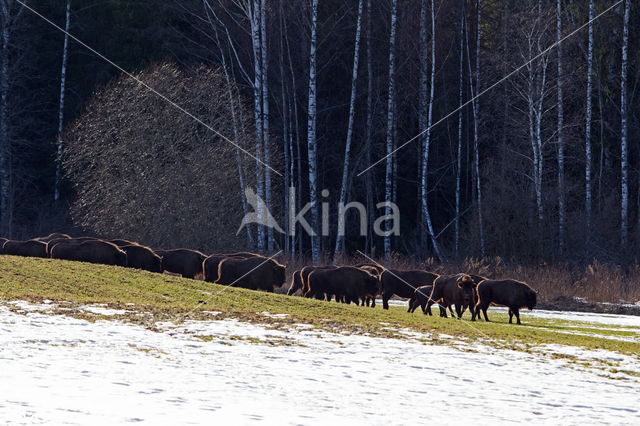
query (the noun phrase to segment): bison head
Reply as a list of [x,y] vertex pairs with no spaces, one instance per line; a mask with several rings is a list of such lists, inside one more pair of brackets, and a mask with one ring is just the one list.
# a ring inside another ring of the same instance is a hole
[[374,297],[379,293],[380,289],[380,281],[378,277],[374,275],[369,274],[368,273],[366,278],[365,287],[367,294],[373,297]]
[[273,269],[273,275],[275,279],[275,280],[274,284],[279,287],[281,287],[284,283],[285,285],[286,277],[286,267],[276,262],[274,262]]
[[471,303],[475,289],[477,285],[471,276],[463,274],[457,278],[456,282],[457,286],[461,289],[463,298],[463,302],[467,305]]

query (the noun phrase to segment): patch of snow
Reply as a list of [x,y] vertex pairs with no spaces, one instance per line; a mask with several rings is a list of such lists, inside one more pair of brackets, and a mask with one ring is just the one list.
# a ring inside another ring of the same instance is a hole
[[[389,339],[306,330],[274,330],[233,320],[190,322],[178,326],[162,323],[163,333],[115,321],[89,322],[69,317],[32,312],[22,316],[0,306],[0,418],[9,423],[106,424],[146,421],[150,424],[203,423],[245,423],[260,420],[275,424],[319,424],[328,422],[357,424],[418,423],[436,421],[489,424],[511,422],[556,423],[599,423],[638,424],[640,420],[640,388],[636,381],[607,379],[591,371],[567,367],[567,360],[493,348],[477,343],[466,345],[467,351],[444,345],[430,345],[399,339]],[[231,335],[263,339],[282,338],[294,339],[299,345],[275,346],[228,340]],[[553,350],[562,350],[575,355],[605,357],[625,362],[625,356],[604,351],[586,351],[556,345]],[[193,333],[220,337],[207,342],[194,338]]]
[[99,315],[110,316],[123,315],[130,311],[119,309],[112,309],[108,308],[98,305],[87,305],[80,308],[83,309],[82,310]]

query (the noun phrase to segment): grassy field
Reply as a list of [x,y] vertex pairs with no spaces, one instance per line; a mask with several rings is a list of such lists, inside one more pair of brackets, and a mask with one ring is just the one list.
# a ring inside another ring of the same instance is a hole
[[387,312],[380,307],[368,308],[233,288],[227,288],[205,282],[123,268],[47,259],[0,256],[0,302],[23,300],[34,302],[49,300],[66,305],[65,314],[80,315],[90,320],[103,318],[75,308],[90,304],[105,304],[111,308],[124,309],[127,313],[115,317],[152,328],[156,321],[181,321],[194,319],[231,318],[278,327],[290,327],[296,324],[308,324],[323,330],[403,338],[419,338],[407,333],[413,331],[426,334],[425,339],[442,342],[454,340],[480,341],[501,347],[522,350],[531,350],[543,344],[558,344],[593,349],[602,349],[633,355],[640,354],[640,328],[608,326],[586,322],[533,318],[522,311],[523,326],[509,325],[506,314],[490,313],[492,322],[472,322],[467,319],[461,321],[425,316],[421,313],[408,314],[405,307],[392,307]]

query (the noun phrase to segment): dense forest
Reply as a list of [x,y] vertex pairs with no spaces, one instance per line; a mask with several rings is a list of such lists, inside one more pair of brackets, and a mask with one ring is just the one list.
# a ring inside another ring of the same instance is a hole
[[[424,258],[500,257],[520,262],[600,260],[625,263],[635,261],[640,247],[640,67],[640,7],[628,0],[0,0],[0,231],[5,236],[25,238],[55,230],[80,230],[167,246],[171,243],[209,250],[245,248],[318,258],[361,250],[379,256],[396,252]],[[332,205],[329,236],[283,235],[270,228],[251,225],[234,235],[244,213],[251,210],[242,194],[251,186],[281,224],[288,222],[286,213],[313,202],[306,219],[318,231],[321,203]],[[372,236],[375,219],[391,211],[385,200],[395,202],[401,213],[399,236]],[[341,224],[335,206],[352,200],[367,206],[367,230],[362,237],[355,209]],[[347,230],[344,238],[337,236],[341,226]]]

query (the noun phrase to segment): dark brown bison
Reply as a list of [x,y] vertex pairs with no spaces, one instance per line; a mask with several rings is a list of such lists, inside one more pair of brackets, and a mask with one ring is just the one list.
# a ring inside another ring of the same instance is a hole
[[309,288],[308,278],[311,273],[312,272],[317,269],[334,269],[338,267],[331,265],[321,265],[319,266],[306,266],[301,269],[299,273],[299,280],[293,279],[292,281],[292,285],[287,293],[290,295],[294,294],[297,290],[301,290],[303,296],[308,292]]
[[515,314],[517,320],[517,324],[521,324],[519,312],[519,308],[526,307],[531,310],[536,306],[537,300],[537,292],[524,282],[506,279],[508,280],[485,280],[480,283],[477,288],[478,296],[478,300],[475,311],[471,313],[474,321],[476,316],[480,317],[479,313],[481,309],[485,320],[489,321],[487,314],[487,310],[490,304],[503,305],[509,307],[509,323],[512,323],[512,319]]
[[171,273],[179,274],[183,277],[193,279],[197,276],[202,275],[202,265],[206,257],[207,256],[197,250],[182,249],[162,250],[158,250],[154,253],[162,257],[162,270]]
[[[473,315],[477,298],[476,295],[476,285],[485,278],[476,275],[462,274],[455,275],[444,275],[437,278],[434,282],[432,291],[429,302],[429,306],[437,302],[440,306],[440,316],[447,318],[446,308],[448,308],[452,317],[456,317],[460,319],[465,310],[469,308]],[[451,306],[455,306],[456,313],[455,315]]]
[[28,257],[40,257],[47,258],[46,243],[35,240],[20,241],[12,240],[7,240],[3,245],[3,253],[7,255],[23,256]]
[[35,238],[33,239],[47,243],[52,240],[56,239],[65,238],[67,239],[72,238],[70,235],[61,233],[52,233],[48,235],[49,236]]
[[431,307],[433,304],[433,302],[430,303],[431,299],[432,285],[418,287],[415,291],[413,295],[409,302],[408,312],[413,313],[418,306],[421,306],[422,310],[424,314],[432,315]]
[[86,241],[103,241],[93,237],[78,237],[76,238],[56,238],[48,241],[47,246],[47,253],[49,256],[53,248],[58,244],[79,244]]
[[308,278],[309,284],[309,289],[304,297],[314,297],[317,299],[322,299],[326,296],[327,300],[331,300],[332,295],[336,297],[336,301],[343,301],[347,303],[353,302],[358,305],[361,299],[375,295],[378,290],[379,281],[376,277],[361,269],[356,267],[346,266],[331,268],[319,268],[314,270],[310,273]]
[[218,279],[216,283],[227,286],[232,286],[256,290],[263,290],[269,292],[273,292],[275,287],[280,287],[285,283],[286,277],[286,268],[275,260],[262,257],[227,257],[219,263]]
[[287,292],[287,295],[291,296],[303,287],[301,274],[302,270],[297,270],[293,272],[293,273],[290,287]]
[[[361,269],[376,277],[380,284],[380,279],[381,275],[384,270],[384,267],[374,264],[361,264],[356,266]],[[367,306],[375,307],[375,299],[377,295],[381,292],[381,285],[380,287],[374,296],[368,297],[364,300],[363,299],[363,303]]]
[[52,258],[78,261],[92,263],[122,266],[127,267],[127,256],[125,252],[121,250],[115,245],[104,241],[96,240],[88,240],[78,243],[67,244],[61,243],[54,246],[50,254]]
[[109,242],[116,245],[121,248],[126,246],[139,245],[141,245],[139,243],[130,241],[129,240],[119,239],[113,239],[107,241]]
[[207,257],[203,262],[202,267],[204,279],[209,282],[217,282],[219,269],[219,265],[221,261],[227,258],[250,258],[255,257],[264,259],[265,257],[261,255],[253,253],[247,252],[236,252],[238,253],[220,254],[214,254]]
[[394,295],[402,298],[409,299],[414,295],[416,288],[426,285],[431,285],[438,276],[434,273],[420,270],[405,270],[385,269],[381,276],[381,286],[383,305],[384,310],[389,308],[388,301]]
[[127,267],[145,270],[152,272],[162,273],[162,259],[149,248],[141,245],[134,244],[122,246],[119,248],[127,254]]

